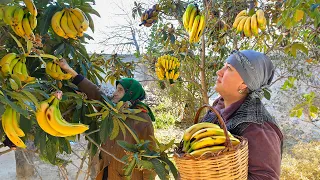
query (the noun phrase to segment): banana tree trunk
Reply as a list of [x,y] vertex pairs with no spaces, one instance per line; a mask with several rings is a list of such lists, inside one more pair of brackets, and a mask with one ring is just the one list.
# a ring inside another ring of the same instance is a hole
[[[18,148],[20,149],[15,150],[16,169],[16,175],[18,180],[30,180],[34,179],[35,171],[33,164],[34,153],[32,151],[28,151]],[[28,147],[28,144],[27,145]]]

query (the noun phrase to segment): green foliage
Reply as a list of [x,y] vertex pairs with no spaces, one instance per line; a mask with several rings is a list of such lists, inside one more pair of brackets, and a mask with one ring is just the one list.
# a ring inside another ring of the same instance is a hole
[[299,143],[294,146],[291,153],[287,153],[283,155],[281,168],[281,180],[304,179],[319,179],[320,177],[320,168],[319,170],[320,162],[320,143],[318,142],[312,142],[308,143]]

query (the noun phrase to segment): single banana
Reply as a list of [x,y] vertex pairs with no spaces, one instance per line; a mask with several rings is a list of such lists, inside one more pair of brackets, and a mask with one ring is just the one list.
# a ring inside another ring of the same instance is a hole
[[197,15],[194,20],[193,25],[191,31],[189,35],[189,41],[190,43],[195,42],[194,39],[198,30],[198,28],[201,16],[199,15]]
[[248,17],[246,17],[242,19],[239,23],[237,27],[237,33],[242,32],[244,27],[244,25]]
[[9,53],[3,57],[0,61],[0,66],[3,66],[5,64],[9,64],[10,66],[11,61],[17,57],[17,54],[13,53]]
[[183,24],[186,30],[189,31],[189,25],[190,15],[193,9],[196,8],[194,4],[192,3],[193,4],[189,4],[187,7],[185,12],[183,16]]
[[245,36],[250,38],[252,36],[251,29],[251,17],[248,17],[246,20],[245,24],[244,25],[243,29]]
[[3,129],[6,135],[10,140],[13,144],[14,143],[17,147],[26,148],[26,146],[22,140],[19,137],[15,131],[13,127],[13,121],[12,117],[13,113],[12,112],[12,108],[8,106],[6,106],[6,109],[3,115],[2,116],[2,123]]
[[17,75],[19,77],[20,81],[24,81],[27,77],[25,77],[22,73],[22,65],[23,65],[22,61],[19,61],[15,66],[13,70],[13,74]]
[[15,33],[21,37],[23,37],[27,34],[26,33],[23,28],[23,22],[21,22],[23,21],[19,22],[17,26],[14,26],[15,32]]
[[225,146],[210,146],[212,147],[208,147],[196,150],[191,152],[190,155],[191,155],[195,157],[199,157],[204,154],[207,153],[212,153],[217,152],[226,148]]
[[259,27],[263,32],[266,28],[266,24],[267,22],[265,17],[264,16],[261,24],[259,24]]
[[33,16],[37,16],[37,10],[33,1],[34,0],[23,0],[26,5],[26,6],[29,11]]
[[88,18],[82,10],[78,8],[75,8],[70,10],[75,14],[73,15],[76,15],[82,24],[83,29],[82,27],[82,29],[85,31],[88,29],[89,25],[89,20]]
[[19,124],[20,118],[20,114],[16,112],[16,111],[12,109],[12,126],[16,133],[19,137],[24,137],[25,135],[25,134],[21,128],[20,128]]
[[179,77],[180,72],[176,72],[173,78],[174,81],[178,79],[177,78]]
[[1,68],[1,72],[2,72],[4,76],[8,76],[11,75],[11,71],[12,72],[10,68],[10,65],[8,64],[4,64]]
[[249,16],[241,16],[237,18],[236,18],[233,24],[233,28],[236,29],[237,29],[238,25],[243,18],[247,17]]
[[203,15],[201,15],[199,25],[196,33],[195,42],[199,42],[201,36],[204,30],[206,24],[205,20],[205,16]]
[[23,29],[26,34],[26,35],[29,40],[31,39],[35,39],[34,33],[33,32],[29,23],[29,21],[27,17],[24,17],[22,21]]
[[30,15],[28,18],[31,29],[34,30],[36,28],[37,24],[37,20],[36,16]]
[[26,63],[22,63],[22,67],[21,70],[22,76],[26,77],[24,79],[25,82],[29,76],[27,69]]
[[239,12],[235,19],[236,19],[241,16],[247,16],[247,11],[245,10],[241,10],[243,11]]
[[14,12],[12,20],[12,24],[11,25],[15,26],[19,24],[22,20],[24,15],[24,12],[22,8],[18,7],[17,7]]
[[68,26],[67,15],[67,11],[64,11],[64,12],[61,18],[61,27],[67,36],[70,38],[76,39],[77,33],[78,32],[76,32],[69,28],[71,27]]
[[259,31],[258,30],[257,16],[255,13],[251,18],[251,29],[252,33],[254,36],[258,36]]
[[62,28],[60,22],[61,22],[61,18],[65,10],[61,10],[63,11],[59,11],[54,14],[51,20],[51,24],[52,28],[57,35],[66,39],[68,38],[68,37]]
[[87,125],[81,124],[72,124],[63,119],[63,118],[60,111],[58,105],[59,105],[59,101],[56,97],[53,101],[52,105],[48,108],[46,112],[46,116],[47,120],[51,127],[52,127],[56,130],[61,133],[65,133],[71,136],[74,135],[80,134],[84,132],[89,129]]
[[263,10],[260,9],[256,11],[257,19],[257,21],[260,27],[261,24],[263,24],[264,18],[264,14]]
[[188,29],[190,33],[192,30],[194,21],[197,15],[198,8],[197,10],[197,8],[193,8],[192,13],[191,11],[190,18],[188,24]]
[[12,74],[12,71],[14,67],[18,62],[20,59],[21,58],[16,58],[12,60],[9,66],[10,66],[10,71]]
[[169,80],[169,73],[170,72],[166,71],[166,79]]
[[198,123],[193,125],[186,130],[183,136],[183,139],[185,142],[190,140],[193,134],[199,130],[205,128],[210,128],[208,127],[215,128],[221,128],[217,125],[212,123],[206,122],[201,122],[203,123]]
[[35,116],[36,114],[36,119],[38,123],[41,128],[42,129],[47,133],[53,136],[60,137],[66,137],[67,135],[61,133],[52,128],[48,122],[46,118],[46,112],[49,107],[49,103],[55,98],[55,96],[51,96],[49,99],[40,103],[39,107],[38,107]]
[[[226,139],[226,137],[224,136],[212,136],[210,137],[206,137],[201,139],[197,141],[192,142],[191,145],[190,149],[187,151],[190,152],[193,150],[197,150],[203,148],[212,146],[217,145],[219,145],[225,143]],[[230,136],[231,144],[235,146],[239,144],[240,142],[237,138],[231,137]]]
[[14,12],[16,9],[17,8],[19,7],[15,6],[6,6],[4,10],[4,15],[3,19],[6,24],[11,25],[12,25],[13,21],[12,23]]
[[[190,140],[191,142],[198,141],[200,139],[205,138],[203,137],[218,136],[223,136],[224,134],[224,130],[220,128],[204,128],[206,129],[202,129],[193,134]],[[229,137],[232,137],[231,133],[229,131],[228,133]]]

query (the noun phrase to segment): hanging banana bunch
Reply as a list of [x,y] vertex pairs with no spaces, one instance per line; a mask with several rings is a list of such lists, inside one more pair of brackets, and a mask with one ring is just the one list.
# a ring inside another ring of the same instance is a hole
[[24,57],[20,57],[20,56],[14,53],[10,53],[6,55],[0,60],[1,73],[5,76],[10,76],[15,75],[19,78],[21,82],[25,82],[26,83],[31,82],[36,80],[36,78],[34,77],[29,76],[26,64],[26,60]]
[[258,36],[259,32],[259,29],[263,31],[266,29],[266,19],[264,15],[264,13],[260,8],[255,14],[250,17],[248,15],[246,10],[243,10],[237,15],[233,24],[233,28],[237,30],[236,31],[237,33],[241,33],[243,31],[245,36],[249,38],[253,36],[251,35]]
[[[224,144],[226,142],[226,138],[224,132],[223,128],[222,130],[218,125],[212,123],[204,122],[202,123],[194,124],[186,130],[183,136],[183,147],[181,147],[184,152],[189,154],[195,157],[198,157],[206,153],[212,153],[220,151],[226,148]],[[236,146],[241,142],[229,132],[227,132],[233,146]]]
[[205,16],[204,14],[200,14],[199,11],[197,4],[193,4],[193,3],[188,5],[186,10],[183,16],[183,24],[187,32],[188,30],[189,34],[189,42],[191,43],[195,43],[199,42],[201,36],[204,30],[206,24],[205,20]]
[[155,70],[157,76],[159,80],[163,80],[165,79],[169,81],[171,82],[169,83],[173,83],[173,81],[176,81],[179,76],[180,72],[179,71],[180,64],[179,60],[175,57],[168,55],[164,55],[160,57],[159,57],[157,62],[155,66],[156,67]]
[[2,18],[5,23],[8,24],[15,33],[17,35],[21,37],[26,38],[30,40],[34,40],[35,38],[33,31],[36,28],[37,24],[37,17],[36,19],[37,14],[37,10],[33,1],[34,0],[24,0],[24,2],[29,12],[26,12],[22,9],[24,8],[23,6],[13,5],[9,5],[4,7],[3,12],[3,18]]
[[50,61],[46,63],[46,70],[45,70],[48,75],[57,80],[69,80],[72,76],[72,75],[68,73],[64,73],[58,64],[53,61]]
[[66,8],[61,11],[57,11],[53,16],[51,20],[51,25],[53,30],[57,35],[66,39],[70,38],[75,39],[76,39],[83,36],[85,31],[88,29],[89,25],[89,21],[86,15],[81,9],[77,8]]
[[9,106],[5,106],[5,111],[2,116],[2,126],[4,131],[6,135],[10,140],[13,143],[18,147],[22,148],[26,148],[26,146],[22,140],[19,138],[25,136],[25,134],[19,125],[20,119],[20,114],[18,113],[13,109]]
[[155,4],[154,6],[153,4],[153,7],[147,10],[143,13],[142,12],[141,19],[141,24],[138,25],[140,26],[145,25],[143,26],[149,27],[158,20],[158,16],[160,9],[160,8],[159,4]]
[[40,104],[36,112],[36,119],[40,127],[47,133],[53,136],[59,137],[63,137],[72,136],[83,133],[84,132],[90,128],[86,125],[79,123],[70,123],[63,118],[59,108],[59,104],[60,100],[57,98],[61,98],[62,95],[62,91],[58,91],[48,99],[40,103]]

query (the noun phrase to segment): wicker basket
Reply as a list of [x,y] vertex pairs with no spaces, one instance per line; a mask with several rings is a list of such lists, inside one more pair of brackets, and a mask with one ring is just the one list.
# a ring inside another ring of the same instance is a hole
[[178,168],[181,180],[241,180],[246,180],[248,175],[248,143],[247,139],[239,136],[234,136],[240,140],[240,144],[236,146],[232,146],[231,142],[227,133],[226,126],[221,116],[215,109],[208,105],[204,105],[198,110],[194,120],[194,124],[198,123],[199,116],[202,109],[206,107],[210,108],[217,116],[221,127],[224,130],[226,138],[225,149],[215,153],[208,153],[204,154],[200,157],[194,157],[189,154],[182,153],[181,147],[176,149],[174,153],[174,159]]

